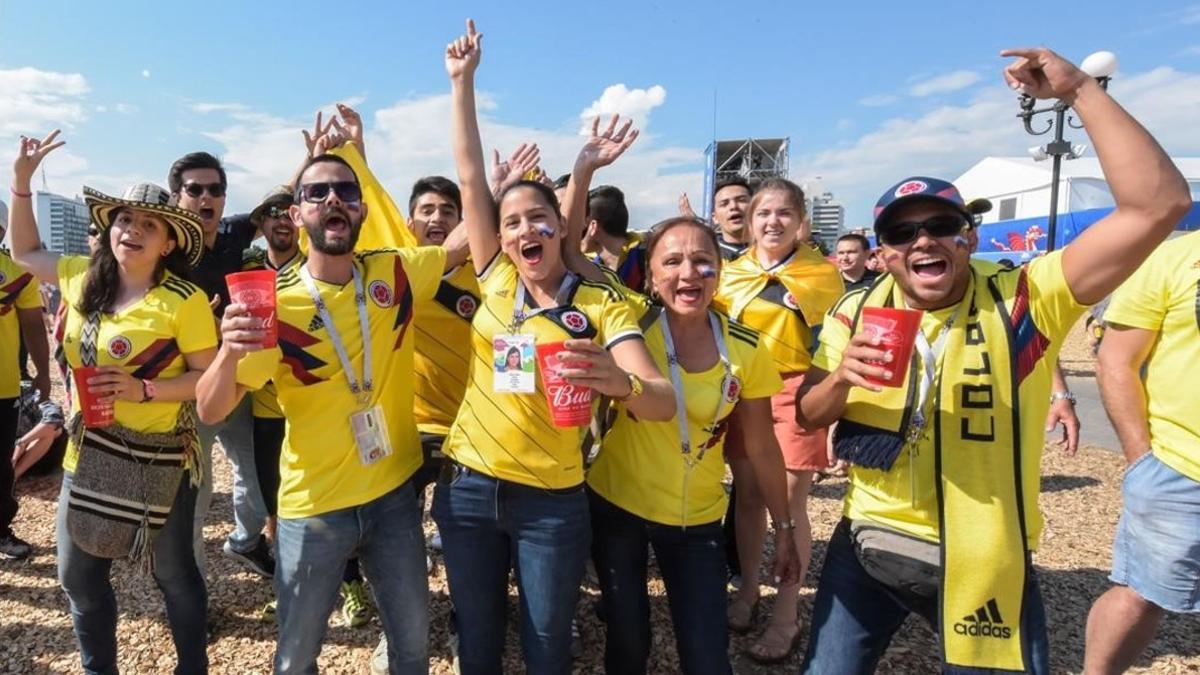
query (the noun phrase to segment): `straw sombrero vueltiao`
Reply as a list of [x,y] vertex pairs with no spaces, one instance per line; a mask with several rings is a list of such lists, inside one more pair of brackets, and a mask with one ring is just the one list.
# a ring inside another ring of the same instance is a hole
[[83,187],[83,194],[92,220],[103,233],[111,226],[113,213],[123,208],[132,208],[159,216],[171,229],[190,266],[194,267],[199,263],[204,251],[204,235],[199,215],[169,204],[170,194],[161,187],[151,183],[140,183],[129,187],[122,198],[111,197],[89,187]]

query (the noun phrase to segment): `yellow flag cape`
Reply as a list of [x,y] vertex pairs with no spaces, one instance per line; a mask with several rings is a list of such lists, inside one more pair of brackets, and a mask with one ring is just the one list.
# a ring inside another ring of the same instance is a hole
[[720,304],[726,308],[729,316],[737,321],[745,308],[772,279],[777,279],[792,295],[809,327],[821,325],[826,310],[841,297],[844,287],[837,269],[818,253],[801,243],[792,256],[785,262],[769,270],[763,269],[752,248],[740,257],[724,265],[721,274]]
[[[401,212],[385,189],[368,167],[365,160],[352,143],[347,143],[330,152],[347,161],[357,175],[363,194],[363,202],[367,207],[367,215],[355,248],[359,251],[386,248],[405,248],[418,246],[415,236],[409,228]],[[308,235],[301,229],[300,247],[304,254],[308,253]]]

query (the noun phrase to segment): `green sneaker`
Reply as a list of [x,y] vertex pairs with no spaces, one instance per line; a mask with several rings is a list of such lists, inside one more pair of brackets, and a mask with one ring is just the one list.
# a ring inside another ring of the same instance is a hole
[[262,609],[260,615],[260,620],[264,622],[268,622],[272,623],[276,621],[277,613],[277,600],[274,599],[265,604],[265,605]]
[[371,612],[371,606],[362,580],[356,580],[349,582],[342,582],[341,587],[341,594],[343,598],[342,616],[346,625],[350,627],[359,627],[366,624],[369,620]]

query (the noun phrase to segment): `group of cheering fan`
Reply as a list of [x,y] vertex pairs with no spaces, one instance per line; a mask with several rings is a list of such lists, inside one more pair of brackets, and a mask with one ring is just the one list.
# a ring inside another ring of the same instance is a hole
[[[783,179],[717,185],[713,226],[685,208],[640,236],[627,233],[628,212],[616,187],[591,188],[595,173],[617,160],[639,136],[628,120],[595,121],[567,176],[549,180],[532,145],[485,165],[475,106],[482,37],[468,20],[467,33],[446,46],[456,182],[435,175],[416,181],[407,206],[413,247],[366,249],[363,243],[390,221],[367,166],[362,120],[345,105],[328,125],[318,118],[297,173],[248,215],[223,219],[226,172],[211,154],[187,154],[168,173],[169,190],[141,183],[118,198],[83,188],[98,241],[93,256],[61,256],[43,249],[34,220],[30,182],[41,161],[64,141],[23,137],[14,167],[11,247],[20,270],[62,291],[62,355],[75,376],[58,519],[58,566],[86,673],[117,672],[117,615],[111,560],[128,557],[152,572],[164,599],[180,673],[206,673],[209,624],[201,531],[213,489],[212,440],[219,438],[233,466],[235,527],[224,550],[274,581],[277,673],[313,673],[337,598],[362,608],[365,576],[383,631],[376,672],[425,673],[429,666],[428,567],[422,520],[427,486],[448,580],[461,673],[502,673],[510,578],[518,586],[520,650],[529,673],[570,673],[572,628],[588,561],[598,577],[608,673],[645,673],[652,643],[647,579],[651,551],[666,589],[683,673],[730,673],[729,634],[754,628],[762,582],[778,586],[770,616],[748,654],[762,663],[782,663],[806,637],[805,673],[870,673],[908,614],[918,613],[937,630],[942,661],[954,672],[1049,671],[1047,628],[1033,557],[1040,538],[1039,466],[1058,350],[1076,319],[1128,277],[1170,231],[1189,202],[1186,183],[1150,135],[1085,74],[1047,49],[1011,51],[1006,81],[1033,97],[1067,100],[1086,125],[1118,206],[1066,248],[1012,269],[975,260],[975,211],[948,181],[912,176],[885,191],[874,210],[879,274],[863,271],[869,242],[853,235],[837,243],[842,272],[813,247],[802,189]],[[837,463],[849,473],[844,517],[831,535],[811,618],[797,611],[813,548],[807,501],[814,476]],[[922,311],[911,362],[902,362],[863,319],[878,308]],[[227,274],[274,270],[274,309],[267,317],[225,285]],[[565,425],[560,414],[582,403],[588,419]],[[93,408],[106,406],[111,419],[92,424]],[[741,580],[729,598],[731,568]]]

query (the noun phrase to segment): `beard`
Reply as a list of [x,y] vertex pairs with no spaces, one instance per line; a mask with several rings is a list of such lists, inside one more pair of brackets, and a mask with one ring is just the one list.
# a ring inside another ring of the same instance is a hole
[[[304,227],[307,233],[311,244],[314,249],[326,255],[344,255],[352,252],[358,240],[362,224],[362,216],[356,213],[357,220],[346,210],[335,207],[327,211],[315,222],[305,222]],[[330,241],[326,239],[325,225],[331,218],[340,218],[349,225],[349,238]]]

